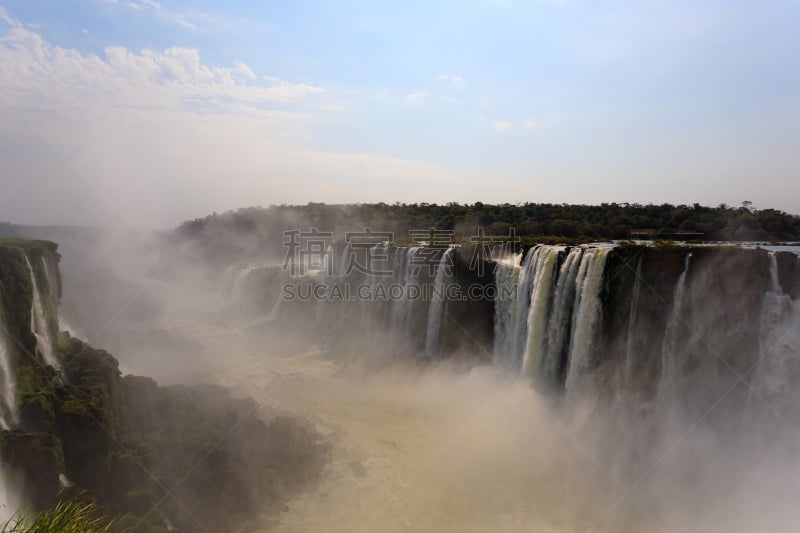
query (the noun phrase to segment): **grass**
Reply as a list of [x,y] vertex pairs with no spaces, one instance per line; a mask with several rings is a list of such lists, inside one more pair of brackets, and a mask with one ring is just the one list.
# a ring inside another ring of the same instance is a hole
[[114,523],[100,517],[95,504],[75,502],[59,502],[56,506],[42,512],[33,518],[21,517],[15,517],[0,525],[0,533],[111,533]]

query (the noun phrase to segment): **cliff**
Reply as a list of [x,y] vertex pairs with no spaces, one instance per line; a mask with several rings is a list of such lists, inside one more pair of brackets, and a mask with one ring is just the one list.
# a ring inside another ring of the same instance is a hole
[[3,429],[0,433],[0,462],[5,483],[34,512],[51,506],[59,499],[78,497],[96,502],[107,516],[125,516],[120,526],[139,525],[142,531],[167,531],[167,523],[181,531],[235,529],[265,513],[277,512],[292,493],[313,482],[325,464],[328,449],[313,429],[297,420],[265,413],[253,401],[234,397],[224,387],[183,386],[161,387],[148,378],[121,375],[116,358],[58,330],[57,308],[60,291],[57,245],[45,241],[1,240],[0,245],[0,316]]

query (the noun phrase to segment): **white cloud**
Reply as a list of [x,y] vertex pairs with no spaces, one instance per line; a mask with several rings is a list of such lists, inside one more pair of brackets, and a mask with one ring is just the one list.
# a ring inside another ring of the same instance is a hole
[[2,39],[0,47],[0,86],[7,98],[12,95],[25,99],[26,104],[36,106],[38,101],[30,96],[39,93],[42,106],[77,100],[104,101],[115,106],[140,107],[148,103],[161,108],[166,102],[220,107],[226,103],[245,102],[256,107],[269,104],[297,102],[325,92],[323,88],[308,84],[279,81],[268,84],[253,83],[257,76],[244,62],[236,62],[233,67],[212,67],[202,64],[198,50],[178,47],[157,51],[145,49],[136,54],[118,46],[106,48],[104,57],[83,54],[73,49],[66,49],[48,44],[37,34],[15,25]]
[[20,27],[22,26],[20,22],[16,20],[9,16],[2,6],[0,6],[0,20],[6,22],[9,26],[14,27]]
[[181,18],[177,18],[178,19],[175,19],[176,23],[182,27],[195,30],[198,29],[196,25],[186,20]]
[[[519,122],[514,122],[502,120],[498,120],[493,123],[493,128],[497,131],[506,131],[515,128],[531,129],[539,127],[541,123],[530,119]],[[481,122],[485,120],[485,117],[480,117]]]
[[[153,0],[128,0],[123,4],[129,8],[138,11],[151,13],[169,22],[174,23],[186,29],[196,30],[198,25],[190,19],[207,18],[206,14],[196,11],[186,11],[182,12],[172,11],[165,8],[159,3]],[[107,3],[118,5],[118,0],[106,0]]]
[[[408,104],[415,105],[419,105],[428,100],[432,99],[439,102],[454,103],[458,102],[462,96],[458,90],[464,86],[464,82],[460,75],[439,74],[427,89],[414,91],[405,94],[404,99]],[[454,97],[455,93],[459,98]]]
[[425,91],[420,91],[416,92],[412,92],[405,95],[405,99],[409,104],[418,105],[427,99],[429,95],[429,93]]
[[460,75],[456,75],[440,74],[437,79],[446,83],[448,88],[453,89],[459,88],[464,86],[464,81]]
[[226,67],[206,65],[197,50],[180,47],[134,52],[117,45],[98,55],[53,45],[0,12],[11,28],[0,34],[0,127],[0,192],[15,189],[0,205],[4,219],[30,223],[88,223],[111,222],[119,216],[140,225],[171,225],[189,217],[245,205],[293,202],[396,198],[403,201],[415,201],[417,188],[407,186],[408,181],[423,181],[433,190],[441,185],[441,201],[451,198],[454,185],[470,181],[470,176],[456,175],[429,163],[370,153],[331,153],[312,148],[311,126],[323,111],[343,109],[323,88],[307,83],[265,78],[241,61]]

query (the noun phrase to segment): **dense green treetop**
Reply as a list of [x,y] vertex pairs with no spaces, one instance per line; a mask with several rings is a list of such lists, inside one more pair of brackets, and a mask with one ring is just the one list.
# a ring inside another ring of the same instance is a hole
[[507,235],[511,226],[520,237],[557,237],[569,240],[629,239],[632,230],[654,230],[667,234],[682,232],[701,233],[704,240],[753,241],[800,241],[800,217],[772,209],[756,209],[747,201],[740,207],[730,207],[724,204],[714,207],[663,204],[659,205],[623,204],[612,203],[597,205],[544,204],[527,203],[515,204],[486,204],[477,202],[473,204],[450,203],[441,205],[424,203],[404,204],[345,204],[335,205],[312,203],[302,206],[287,205],[246,208],[187,221],[177,228],[176,233],[182,239],[214,234],[219,229],[232,230],[239,234],[260,234],[271,240],[267,232],[298,227],[316,227],[321,231],[360,231],[367,226],[376,231],[390,231],[400,238],[410,230],[432,228],[455,231],[456,235],[473,235],[482,227],[488,235]]

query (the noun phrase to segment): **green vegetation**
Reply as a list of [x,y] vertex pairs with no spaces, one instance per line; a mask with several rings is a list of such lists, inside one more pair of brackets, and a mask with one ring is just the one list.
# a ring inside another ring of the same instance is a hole
[[182,238],[210,235],[222,227],[242,234],[259,233],[271,228],[293,229],[299,225],[306,227],[314,226],[321,230],[359,231],[368,226],[375,231],[393,231],[398,237],[407,235],[408,229],[426,229],[431,228],[453,230],[460,236],[474,236],[479,227],[485,229],[487,235],[507,235],[512,226],[521,237],[554,238],[561,240],[596,240],[629,238],[631,230],[650,229],[665,233],[686,232],[703,233],[703,240],[749,240],[800,241],[800,217],[772,209],[757,210],[748,205],[736,208],[722,204],[716,207],[677,205],[603,204],[595,206],[562,204],[485,204],[478,202],[472,204],[368,204],[332,205],[313,203],[303,206],[280,206],[245,208],[222,214],[215,214],[183,223],[175,232]]
[[[218,531],[238,529],[266,513],[277,513],[293,493],[315,480],[328,460],[329,450],[315,430],[293,419],[263,413],[253,401],[234,397],[223,387],[199,386],[161,387],[148,378],[121,375],[117,360],[110,354],[57,331],[57,303],[59,288],[56,244],[3,238],[0,242],[0,310],[17,378],[17,427],[11,431],[0,431],[0,462],[6,479],[32,510],[52,508],[32,520],[20,519],[4,525],[6,531],[108,531],[109,525],[94,517],[121,517],[113,531],[134,527],[139,531],[165,532],[167,520],[182,532],[203,529]],[[36,350],[36,338],[30,330],[33,286],[25,257],[31,262],[48,320],[52,322],[54,345],[61,365],[60,372],[44,364]],[[94,505],[58,504],[59,474],[65,475]]]
[[764,241],[777,242],[800,241],[800,217],[772,209],[757,210],[749,206],[735,208],[724,205],[713,207],[677,205],[602,204],[595,206],[559,204],[476,204],[360,204],[332,205],[313,203],[303,206],[249,207],[184,222],[165,238],[167,246],[187,260],[222,268],[234,261],[249,261],[263,257],[276,258],[286,254],[284,232],[288,230],[317,228],[321,232],[333,232],[333,242],[343,242],[346,232],[362,232],[366,227],[375,232],[392,232],[395,244],[404,245],[411,243],[410,230],[445,230],[453,232],[453,242],[469,244],[481,232],[496,242],[506,239],[512,231],[523,247],[535,244],[578,244],[601,241],[642,238],[641,229],[647,239],[673,239],[701,241]]
[[163,531],[165,516],[180,530],[194,530],[198,522],[210,530],[222,530],[234,523],[244,524],[265,512],[277,512],[291,494],[314,481],[327,461],[329,450],[314,430],[289,417],[273,417],[262,421],[258,406],[250,400],[232,397],[227,389],[215,386],[181,386],[161,387],[149,378],[120,375],[117,361],[111,355],[73,338],[67,338],[62,379],[52,379],[47,386],[26,397],[26,407],[21,422],[26,431],[0,431],[0,458],[14,486],[25,486],[24,499],[37,508],[47,507],[53,501],[61,472],[95,499],[104,516],[128,515],[123,522],[146,527],[146,531]]
[[65,502],[58,502],[55,506],[40,513],[33,518],[19,517],[13,518],[0,526],[0,533],[107,533],[113,530],[114,524],[101,516],[96,504],[69,501]]
[[[31,308],[33,300],[33,288],[27,264],[29,260],[43,295],[42,304],[46,320],[57,352],[62,349],[58,333],[56,305],[60,289],[56,267],[58,260],[57,245],[51,242],[16,239],[0,239],[0,323],[5,329],[4,333],[11,352],[12,365],[17,375],[17,401],[23,413],[54,413],[48,394],[42,392],[55,375],[53,369],[46,366],[37,349],[37,341],[31,329]],[[47,274],[43,271],[45,263],[53,265],[50,269],[54,272],[53,287],[48,284]]]

